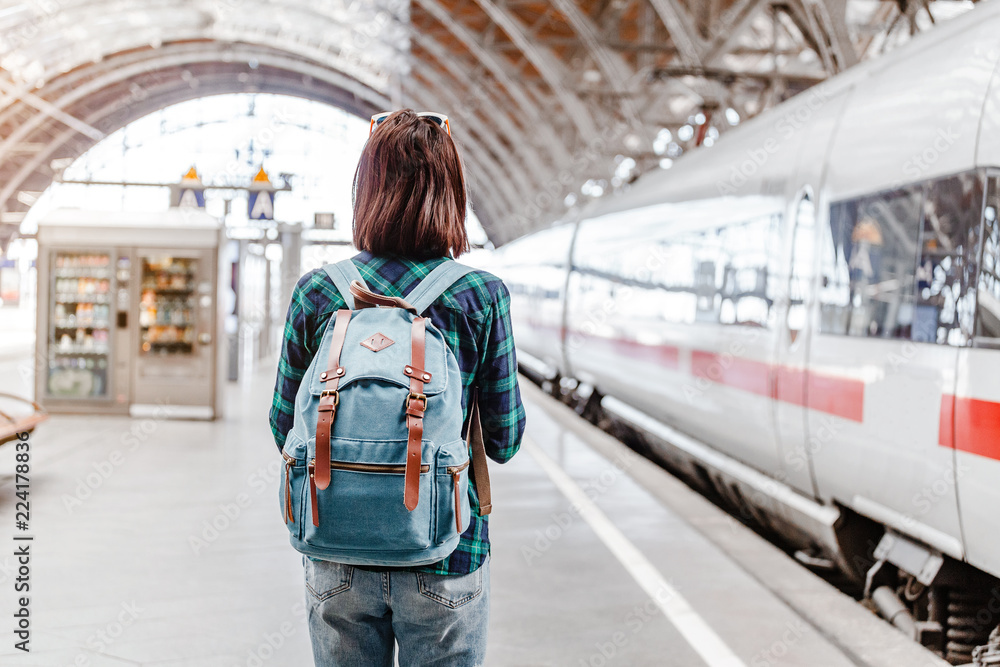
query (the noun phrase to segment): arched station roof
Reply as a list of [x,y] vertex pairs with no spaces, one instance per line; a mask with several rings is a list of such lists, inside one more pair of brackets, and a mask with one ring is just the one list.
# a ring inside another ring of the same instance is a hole
[[[747,118],[970,4],[946,0],[280,0],[39,0],[0,3],[0,243],[5,243],[35,200],[65,166],[109,133],[160,108],[195,97],[232,92],[266,92],[299,96],[336,105],[361,116],[401,106],[448,112],[467,165],[474,204],[488,236],[497,245],[549,223],[580,197],[581,184],[597,178],[606,192],[629,178],[618,167],[627,159],[631,174],[655,166],[663,156],[656,137],[700,121],[724,132],[727,118]],[[697,131],[690,140],[675,139],[674,153],[692,148],[706,136]]]

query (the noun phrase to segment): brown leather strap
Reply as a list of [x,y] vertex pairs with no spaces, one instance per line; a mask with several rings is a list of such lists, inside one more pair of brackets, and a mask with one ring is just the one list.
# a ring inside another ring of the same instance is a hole
[[472,457],[472,468],[473,478],[479,501],[479,512],[480,516],[490,515],[492,506],[491,490],[488,467],[479,412],[478,392],[471,405],[471,417],[468,432],[468,441],[471,447]]
[[325,384],[325,389],[321,394],[319,403],[315,446],[316,452],[315,485],[321,489],[326,489],[330,482],[330,463],[331,457],[330,448],[331,432],[339,399],[338,388],[340,379],[345,372],[338,362],[344,343],[351,314],[350,309],[339,309],[336,315],[329,353],[328,370],[320,374],[320,378]]
[[[404,478],[404,505],[411,512],[417,507],[419,497],[419,478],[421,458],[421,449],[423,430],[423,416],[426,409],[426,397],[423,393],[424,374],[409,373],[410,383],[410,392],[406,399],[405,412],[408,431],[407,451]],[[416,317],[413,321],[411,332],[411,359],[410,368],[423,369],[424,364],[425,328],[425,317]]]
[[406,301],[399,297],[392,297],[379,294],[373,292],[356,280],[351,282],[350,287],[351,293],[355,300],[355,306],[360,309],[374,306],[393,307],[397,307],[402,308],[417,315],[416,309]]

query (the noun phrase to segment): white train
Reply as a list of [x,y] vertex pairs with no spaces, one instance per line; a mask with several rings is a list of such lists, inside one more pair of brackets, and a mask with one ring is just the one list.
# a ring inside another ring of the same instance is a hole
[[657,437],[661,453],[682,472],[762,521],[777,527],[876,589],[903,587],[922,641],[939,647],[952,662],[968,661],[972,646],[984,643],[1000,607],[1000,302],[1000,2],[990,2],[919,37],[890,55],[859,65],[729,132],[713,148],[694,151],[668,170],[644,174],[623,194],[600,201],[582,217],[502,246],[492,267],[510,286],[519,362],[535,374],[573,378],[596,389],[605,409]]

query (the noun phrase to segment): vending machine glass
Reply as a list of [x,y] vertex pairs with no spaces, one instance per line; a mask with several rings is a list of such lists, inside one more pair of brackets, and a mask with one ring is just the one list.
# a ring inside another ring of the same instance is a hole
[[139,324],[142,356],[155,355],[162,357],[190,357],[193,353],[196,340],[196,283],[198,258],[178,257],[164,254],[143,257],[140,289]]
[[214,418],[213,401],[215,389],[214,349],[215,267],[212,251],[201,249],[149,249],[137,248],[136,252],[137,282],[135,294],[138,304],[136,339],[137,354],[132,382],[132,413],[152,409],[156,406],[169,404],[173,413],[195,418]]
[[114,278],[110,252],[93,251],[77,252],[58,251],[54,253],[48,330],[46,391],[50,397],[62,399],[100,399],[109,396],[111,311]]

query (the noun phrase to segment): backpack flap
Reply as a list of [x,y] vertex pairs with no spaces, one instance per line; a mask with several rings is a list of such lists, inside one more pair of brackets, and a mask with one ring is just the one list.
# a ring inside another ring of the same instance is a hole
[[[343,392],[353,383],[365,380],[376,380],[397,386],[407,391],[411,382],[404,369],[410,365],[412,316],[398,308],[371,308],[353,312],[340,358],[340,365],[346,370],[339,383],[339,391]],[[428,321],[426,336],[424,369],[431,374],[431,379],[424,382],[423,393],[430,396],[440,393],[446,388],[448,380],[447,348],[441,334]],[[322,377],[329,354],[332,328],[329,327],[315,358],[324,361],[313,366],[309,384],[310,392],[318,397],[327,387]]]

